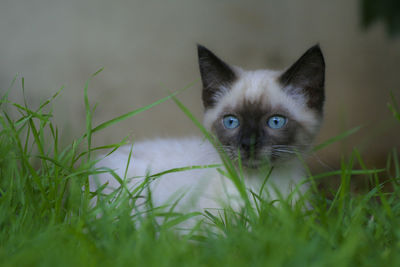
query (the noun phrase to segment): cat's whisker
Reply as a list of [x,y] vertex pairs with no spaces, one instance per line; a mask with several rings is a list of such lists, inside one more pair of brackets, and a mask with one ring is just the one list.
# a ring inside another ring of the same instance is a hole
[[298,152],[291,150],[279,149],[275,149],[271,151],[279,152],[288,153],[295,154]]
[[332,171],[336,170],[327,163],[322,160],[316,152],[312,152],[311,154],[310,152],[310,157],[312,157],[312,158],[317,160],[317,162],[321,164],[321,165],[325,167],[331,171]]
[[281,146],[283,147],[273,147],[270,149],[274,150],[279,149],[291,151],[302,153],[305,153],[307,150],[301,148],[285,147]]
[[271,147],[308,147],[311,145],[307,144],[304,144],[300,145],[271,145]]
[[306,151],[295,149],[294,149],[287,147],[278,147],[280,148],[273,147],[272,150],[277,151],[292,153],[303,154],[308,154],[308,152]]

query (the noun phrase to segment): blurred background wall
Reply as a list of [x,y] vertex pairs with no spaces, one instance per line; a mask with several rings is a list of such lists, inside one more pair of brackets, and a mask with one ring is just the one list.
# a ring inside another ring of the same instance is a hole
[[[362,29],[360,21],[360,2],[356,0],[323,1],[317,0],[298,0],[241,1],[227,0],[181,1],[73,0],[2,0],[0,4],[0,87],[3,92],[7,89],[16,73],[25,78],[26,98],[32,107],[37,107],[40,102],[54,94],[62,85],[66,87],[54,103],[55,118],[64,139],[69,141],[84,131],[85,114],[83,100],[83,88],[89,76],[103,66],[105,70],[90,83],[89,94],[92,103],[98,103],[94,119],[94,125],[159,99],[194,82],[192,86],[178,96],[199,119],[202,115],[201,90],[197,63],[196,42],[205,45],[227,62],[247,69],[266,68],[281,69],[290,65],[308,48],[318,42],[324,52],[327,66],[326,95],[326,119],[317,143],[356,126],[364,126],[357,134],[320,152],[319,157],[329,164],[335,165],[341,158],[340,151],[350,151],[355,146],[360,149],[369,162],[376,165],[385,157],[390,149],[400,145],[400,128],[391,115],[387,107],[390,90],[400,99],[400,39],[389,39],[381,23],[376,23],[366,31]],[[197,130],[172,102],[167,102],[94,136],[96,145],[116,142],[131,132],[136,140],[160,136],[180,136],[198,134]],[[12,99],[21,102],[21,87],[18,83],[12,91]]]

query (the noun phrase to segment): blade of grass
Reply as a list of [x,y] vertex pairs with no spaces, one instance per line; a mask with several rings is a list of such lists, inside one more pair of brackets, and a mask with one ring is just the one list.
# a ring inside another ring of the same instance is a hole
[[[120,147],[129,143],[128,138],[130,137],[126,136],[120,142],[108,145],[101,146],[95,147],[90,150],[93,151],[91,152],[100,150],[113,149],[108,153],[107,153],[106,157],[111,154],[115,151]],[[77,162],[80,158],[88,153],[88,151],[83,151],[75,158],[75,162]]]
[[129,118],[145,111],[168,100],[173,96],[177,94],[177,91],[176,93],[169,95],[166,97],[156,101],[151,104],[141,108],[139,108],[112,119],[103,123],[102,123],[90,131],[94,133],[111,126],[112,125],[127,119]]
[[28,156],[25,154],[20,140],[19,135],[11,119],[7,114],[8,113],[4,113],[5,116],[7,120],[12,133],[13,133],[14,143],[17,143],[16,144],[18,148],[23,162],[22,166],[26,168],[32,176],[35,182],[39,188],[42,195],[45,200],[46,198],[46,193],[44,187],[38,174],[31,164],[30,164]]
[[182,223],[190,219],[191,218],[202,215],[202,213],[198,212],[189,212],[191,213],[179,214],[176,218],[170,219],[161,225],[164,230],[169,229]]
[[142,107],[126,113],[117,117],[100,124],[93,129],[92,128],[92,133],[96,132],[111,126],[112,125],[127,119],[138,114],[150,109],[153,107],[158,105],[174,97],[181,92],[191,87],[194,83],[192,82],[185,86],[182,90],[172,93],[171,93],[167,96],[152,103],[144,107]]
[[101,72],[105,69],[101,68],[93,74],[91,76],[86,82],[84,89],[84,99],[86,118],[86,135],[88,151],[87,156],[87,160],[89,161],[91,156],[91,152],[90,154],[91,149],[92,131],[92,111],[89,102],[88,93],[88,89],[90,81]]
[[170,173],[181,172],[189,170],[201,169],[210,168],[218,168],[222,166],[219,164],[213,164],[211,165],[198,165],[188,166],[184,167],[174,168],[164,171],[154,174],[148,176],[148,177],[153,179],[156,178],[163,176]]
[[6,91],[4,95],[2,96],[1,97],[0,103],[0,107],[2,107],[2,104],[8,102],[8,96],[11,90],[14,86],[17,79],[19,75],[18,72],[14,77],[9,87]]
[[92,122],[92,115],[88,97],[88,88],[90,80],[90,78],[86,83],[85,87],[84,88],[84,99],[86,118],[86,130],[87,148],[87,152],[88,150],[87,157],[88,162],[90,160],[91,152],[90,154],[91,148],[92,128],[91,124]]
[[377,189],[378,187],[378,195],[383,207],[386,214],[389,218],[393,218],[393,212],[389,204],[385,195],[382,191],[382,187],[380,185],[379,178],[377,174],[374,175],[376,186]]
[[345,138],[357,132],[362,128],[361,126],[357,126],[334,137],[329,139],[324,142],[320,144],[315,146],[312,151],[315,152],[320,150],[324,148]]
[[48,99],[40,105],[37,111],[36,111],[37,113],[40,109],[41,110],[50,103],[61,93],[64,88],[64,86],[62,86],[52,97]]
[[398,105],[395,97],[393,92],[390,92],[391,102],[392,103],[388,103],[388,107],[393,114],[393,115],[400,123],[400,109]]
[[[369,169],[367,170],[350,170],[348,173],[352,175],[369,175],[377,173],[385,172],[387,170],[385,169]],[[315,179],[320,179],[324,178],[329,177],[340,175],[343,173],[343,170],[338,170],[334,171],[326,172],[319,174],[313,175],[312,178]]]

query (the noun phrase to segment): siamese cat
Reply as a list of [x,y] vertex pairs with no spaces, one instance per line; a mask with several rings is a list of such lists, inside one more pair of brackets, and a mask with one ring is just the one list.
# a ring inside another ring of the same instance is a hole
[[[167,207],[178,201],[174,209],[181,212],[223,208],[227,205],[236,206],[241,203],[240,195],[230,178],[226,177],[221,158],[225,155],[242,176],[247,190],[252,190],[258,193],[267,177],[267,182],[264,188],[269,198],[276,198],[275,193],[277,189],[284,197],[289,195],[298,183],[305,178],[301,157],[308,151],[320,127],[323,117],[325,64],[323,55],[318,45],[311,47],[290,67],[283,71],[261,70],[249,71],[226,63],[205,47],[198,44],[198,58],[202,83],[202,99],[204,107],[204,125],[216,142],[210,142],[208,138],[200,137],[150,140],[136,143],[132,145],[132,156],[127,166],[131,146],[123,147],[100,161],[99,166],[104,166],[114,170],[121,178],[126,177],[126,186],[131,191],[144,181],[145,177],[152,177],[150,184],[153,205]],[[111,174],[106,173],[97,177],[97,186],[107,184],[103,192],[108,193],[122,185]],[[173,169],[191,166],[205,166],[221,164],[219,168],[194,168],[176,172],[168,172],[163,175],[151,176]],[[307,186],[302,186],[300,191],[304,191]],[[147,194],[144,190],[144,200]]]

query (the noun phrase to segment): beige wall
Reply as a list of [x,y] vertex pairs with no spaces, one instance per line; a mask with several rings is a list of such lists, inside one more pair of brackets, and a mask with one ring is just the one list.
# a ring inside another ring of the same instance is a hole
[[[389,90],[395,91],[400,101],[400,39],[390,41],[379,23],[368,31],[360,31],[358,0],[322,1],[318,0],[286,1],[143,1],[106,0],[61,1],[53,0],[19,1],[3,0],[0,4],[0,87],[4,91],[18,71],[25,78],[27,99],[34,106],[54,93],[61,85],[65,85],[64,91],[55,103],[56,119],[66,140],[84,131],[84,120],[83,89],[86,79],[100,67],[106,68],[90,85],[89,92],[92,103],[99,102],[94,121],[98,123],[156,100],[195,81],[194,85],[181,94],[180,99],[200,118],[202,111],[195,44],[204,44],[228,62],[248,68],[283,68],[289,65],[310,46],[319,41],[326,58],[327,68],[326,90],[327,94],[325,123],[319,140],[324,140],[354,126],[365,125],[361,133],[343,143],[331,146],[320,157],[329,163],[339,159],[338,151],[356,144],[371,160],[379,157],[391,147],[400,144],[400,127],[395,124],[386,106],[389,99]],[[111,129],[95,136],[96,144],[116,142],[129,133],[133,133],[136,139],[158,136],[170,136],[196,134],[197,130],[185,116],[171,103],[166,103],[117,125]],[[19,84],[13,92],[14,99],[19,98]]]

